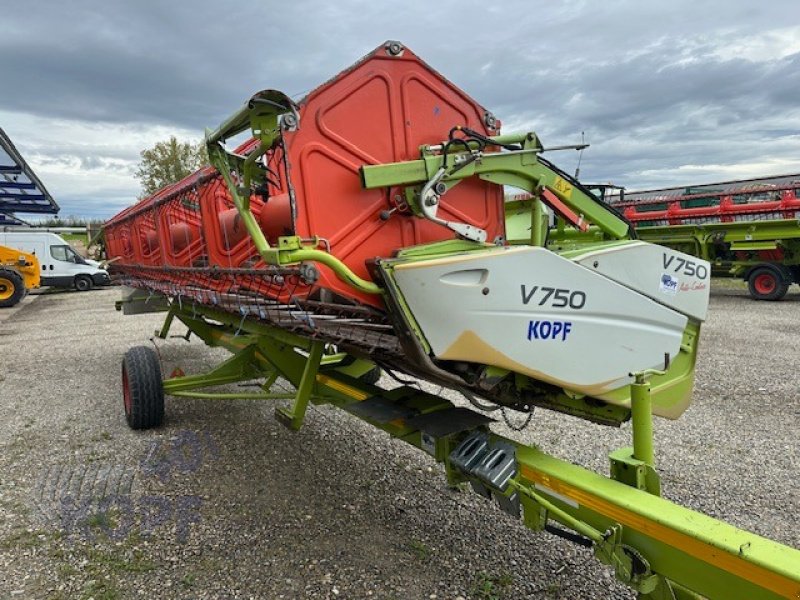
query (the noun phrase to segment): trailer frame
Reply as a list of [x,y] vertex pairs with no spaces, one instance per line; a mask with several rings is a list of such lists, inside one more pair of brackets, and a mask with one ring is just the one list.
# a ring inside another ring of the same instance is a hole
[[[642,600],[751,599],[800,598],[800,551],[742,530],[692,510],[674,504],[660,497],[660,481],[655,467],[649,377],[656,372],[639,372],[632,387],[632,445],[609,453],[610,477],[605,477],[490,431],[490,418],[406,384],[389,391],[362,380],[375,364],[340,353],[329,354],[322,340],[300,336],[269,325],[253,317],[237,319],[237,315],[186,299],[182,301],[161,299],[168,302],[165,323],[155,334],[160,338],[168,337],[170,327],[176,318],[207,345],[227,348],[233,356],[207,372],[160,379],[160,371],[135,374],[158,379],[158,392],[176,397],[193,397],[210,401],[235,399],[289,401],[289,406],[277,406],[275,418],[292,430],[301,429],[308,404],[334,406],[427,453],[442,465],[449,485],[469,484],[473,490],[534,531],[546,530],[591,547],[596,559],[612,568],[617,579],[634,589]],[[199,391],[208,387],[260,380],[261,393]],[[297,391],[288,394],[275,386],[280,380],[290,383]],[[157,419],[146,426],[161,425]]]

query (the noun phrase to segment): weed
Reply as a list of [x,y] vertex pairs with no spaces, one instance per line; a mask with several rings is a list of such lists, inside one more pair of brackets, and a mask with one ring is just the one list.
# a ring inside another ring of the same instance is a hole
[[63,579],[71,579],[79,572],[73,566],[67,563],[63,563],[58,565],[57,570],[59,577]]
[[48,533],[42,530],[33,530],[23,529],[17,531],[0,541],[0,548],[6,549],[17,548],[31,548],[41,546],[47,539]]
[[476,598],[482,600],[500,600],[505,597],[508,588],[513,582],[513,576],[505,571],[499,575],[491,575],[485,572],[480,572],[477,576],[472,588],[472,595]]
[[416,558],[422,561],[426,561],[430,557],[431,551],[429,547],[421,541],[417,540],[411,540],[408,545],[409,549],[412,551]]
[[560,597],[561,587],[561,583],[554,582],[549,584],[545,590],[546,597],[550,600],[555,600]]
[[90,581],[84,588],[81,596],[82,600],[117,600],[120,596],[119,591],[114,583],[112,582],[101,579],[96,579]]
[[110,511],[99,511],[87,517],[86,524],[91,527],[97,529],[112,530],[116,528],[118,515],[114,514]]

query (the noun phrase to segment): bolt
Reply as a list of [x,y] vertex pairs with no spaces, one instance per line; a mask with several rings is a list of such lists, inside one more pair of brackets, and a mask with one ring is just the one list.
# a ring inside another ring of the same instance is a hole
[[292,129],[297,126],[297,120],[294,114],[284,114],[282,117],[282,124],[285,129]]
[[484,287],[482,290],[482,294],[484,295],[488,295],[490,291],[491,290],[487,287]]
[[403,45],[399,42],[395,41],[387,42],[386,49],[387,53],[392,56],[397,56],[401,54],[404,49]]

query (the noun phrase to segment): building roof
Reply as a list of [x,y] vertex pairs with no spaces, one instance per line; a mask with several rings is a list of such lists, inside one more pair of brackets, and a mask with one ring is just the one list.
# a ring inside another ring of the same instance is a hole
[[[0,127],[0,224],[18,224],[19,219],[12,213],[58,214],[59,206],[21,155],[6,133]],[[10,223],[5,221],[15,221]]]

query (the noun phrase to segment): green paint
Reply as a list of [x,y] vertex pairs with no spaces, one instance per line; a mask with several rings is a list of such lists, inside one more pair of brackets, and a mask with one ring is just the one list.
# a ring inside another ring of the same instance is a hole
[[[539,531],[549,521],[557,522],[592,540],[596,557],[612,567],[618,579],[640,593],[642,600],[698,600],[698,593],[712,599],[741,600],[756,598],[768,600],[800,592],[800,552],[661,499],[652,479],[652,432],[642,423],[633,426],[634,450],[622,449],[611,454],[613,479],[605,477],[491,433],[492,442],[504,441],[516,447],[517,471],[509,486],[519,494],[525,525]],[[279,412],[279,418],[293,428],[299,427],[309,401],[343,407],[367,397],[381,395],[387,401],[426,414],[454,408],[450,401],[404,385],[387,392],[338,371],[335,357],[322,367],[323,345],[246,319],[240,326],[236,317],[207,307],[185,305],[174,314],[204,340],[236,352],[233,357],[205,375],[166,380],[165,391],[186,391],[242,376],[267,377],[270,384],[278,373],[298,388],[293,409]],[[444,464],[450,484],[471,479],[449,463],[449,454],[467,432],[436,439],[433,457]],[[421,432],[399,419],[386,423],[369,423],[414,446],[422,447]],[[635,412],[640,407],[646,416],[647,377],[659,378],[650,372],[639,374],[636,385],[643,386],[632,393]],[[289,340],[296,341],[306,354],[298,353]],[[200,314],[220,322],[214,325],[200,318]],[[276,395],[266,392],[263,397],[272,399]],[[629,471],[627,479],[620,473]]]
[[[662,226],[639,226],[636,231],[640,239],[666,246],[706,259],[711,263],[713,276],[746,278],[754,267],[765,264],[773,264],[789,267],[800,266],[800,221],[796,219],[770,220]],[[759,257],[758,251],[781,249],[783,258],[767,259]]]
[[[635,373],[635,381],[631,385],[631,417],[633,433],[633,457],[650,465],[654,464],[652,405],[650,393],[650,387],[645,373]],[[656,374],[664,375],[663,370]]]
[[[372,282],[359,277],[343,262],[331,254],[318,248],[321,240],[315,239],[310,242],[291,236],[279,239],[277,248],[270,247],[250,208],[250,196],[257,187],[264,184],[264,174],[257,161],[280,141],[282,123],[297,119],[297,112],[291,100],[280,92],[268,91],[259,93],[214,131],[207,131],[206,140],[209,158],[223,178],[243,223],[257,250],[267,264],[278,266],[294,265],[304,261],[317,262],[329,267],[340,279],[359,291],[372,294],[381,294],[382,290]],[[442,180],[447,190],[470,176],[501,184],[514,185],[533,193],[546,186],[572,209],[612,238],[625,238],[630,234],[628,225],[590,194],[586,193],[537,158],[542,148],[534,133],[501,135],[491,139],[501,143],[521,144],[521,151],[482,153],[478,160],[466,161],[473,155],[464,150],[451,152],[452,161]],[[418,187],[428,182],[443,165],[443,155],[433,153],[430,146],[422,146],[420,160],[381,165],[366,165],[361,168],[362,185],[366,188],[401,186],[414,214],[422,216]],[[245,157],[225,151],[224,141],[248,129],[259,142]],[[544,246],[545,230],[537,225],[529,238],[535,245]],[[533,218],[536,223],[543,223],[544,215],[540,204],[535,205]],[[456,168],[456,160],[465,160]],[[240,174],[241,182],[234,174]]]
[[[520,499],[525,526],[538,530],[555,521],[591,540],[597,559],[613,568],[617,578],[648,600],[683,600],[703,596],[728,599],[800,597],[800,552],[673,504],[661,497],[653,444],[652,408],[668,408],[691,391],[700,325],[689,322],[680,351],[666,371],[637,373],[633,385],[603,396],[603,404],[566,391],[543,390],[536,381],[516,373],[490,370],[488,375],[529,394],[532,404],[615,425],[632,418],[632,447],[612,452],[610,479],[484,430],[494,444],[501,441],[516,448],[516,471],[507,489],[490,491],[502,500]],[[373,365],[369,361],[355,362],[345,354],[324,356],[325,343],[208,307],[172,305],[159,335],[166,338],[173,316],[209,345],[227,347],[234,355],[207,373],[165,380],[164,393],[208,399],[294,399],[293,406],[276,410],[276,418],[294,430],[301,428],[309,402],[343,408],[374,395],[423,416],[454,408],[450,401],[404,385],[389,391],[361,382],[357,377]],[[496,136],[495,143],[520,144],[520,150],[484,153],[476,160],[463,147],[450,153],[446,170],[438,148],[422,146],[419,160],[361,167],[362,185],[368,189],[401,186],[414,215],[423,215],[419,190],[439,172],[446,190],[473,176],[500,185],[512,185],[536,195],[533,201],[507,204],[509,241],[545,247],[571,259],[590,249],[628,243],[633,234],[626,222],[539,156],[543,148],[533,133]],[[207,136],[209,157],[221,174],[258,252],[269,265],[291,265],[306,261],[322,263],[355,289],[380,295],[384,290],[356,275],[340,260],[319,248],[323,240],[282,237],[274,248],[268,244],[250,209],[250,196],[265,180],[257,161],[279,142],[282,127],[298,116],[291,100],[277,92],[262,92]],[[729,227],[694,226],[647,231],[641,236],[660,236],[663,244],[692,247],[697,255],[715,261],[711,247],[723,240],[742,252],[762,251],[771,244],[790,250],[788,261],[798,261],[790,234],[799,229],[794,222],[781,225],[723,224]],[[395,258],[381,260],[387,295],[427,352],[426,342],[394,282],[393,273],[398,265],[442,256],[493,251],[493,245],[453,240],[401,250]],[[423,443],[422,433],[403,418],[386,423],[367,422],[416,447],[425,449],[444,465],[449,483],[479,482],[450,463],[449,454],[469,432],[458,432]],[[593,225],[586,233],[566,228],[563,221],[546,237],[545,216],[537,193],[547,187],[574,212]],[[259,143],[244,157],[225,152],[223,141],[249,128]],[[199,389],[267,377],[263,393],[198,392]],[[279,375],[297,388],[293,395],[269,391]],[[736,262],[724,266],[734,272],[743,265]]]
[[[533,194],[541,187],[547,187],[577,214],[583,217],[613,239],[627,238],[631,233],[628,224],[590,194],[584,192],[538,159],[541,147],[533,134],[521,134],[507,137],[523,144],[522,150],[509,152],[483,153],[480,158],[459,169],[450,168],[442,181],[447,184],[454,184],[459,181],[474,176],[499,185],[511,185]],[[418,160],[380,165],[366,165],[361,168],[362,185],[368,189],[396,186],[417,186],[425,183],[443,166],[443,157],[438,154],[434,155],[428,154]],[[467,154],[463,152],[450,152],[448,165],[453,164],[456,158]],[[419,198],[414,195],[413,201],[418,204]]]
[[281,408],[276,409],[275,416],[282,422],[295,431],[299,430],[302,425],[310,398],[315,385],[316,379],[325,345],[321,342],[314,342],[305,363],[303,373],[297,391],[294,404],[291,409]]

